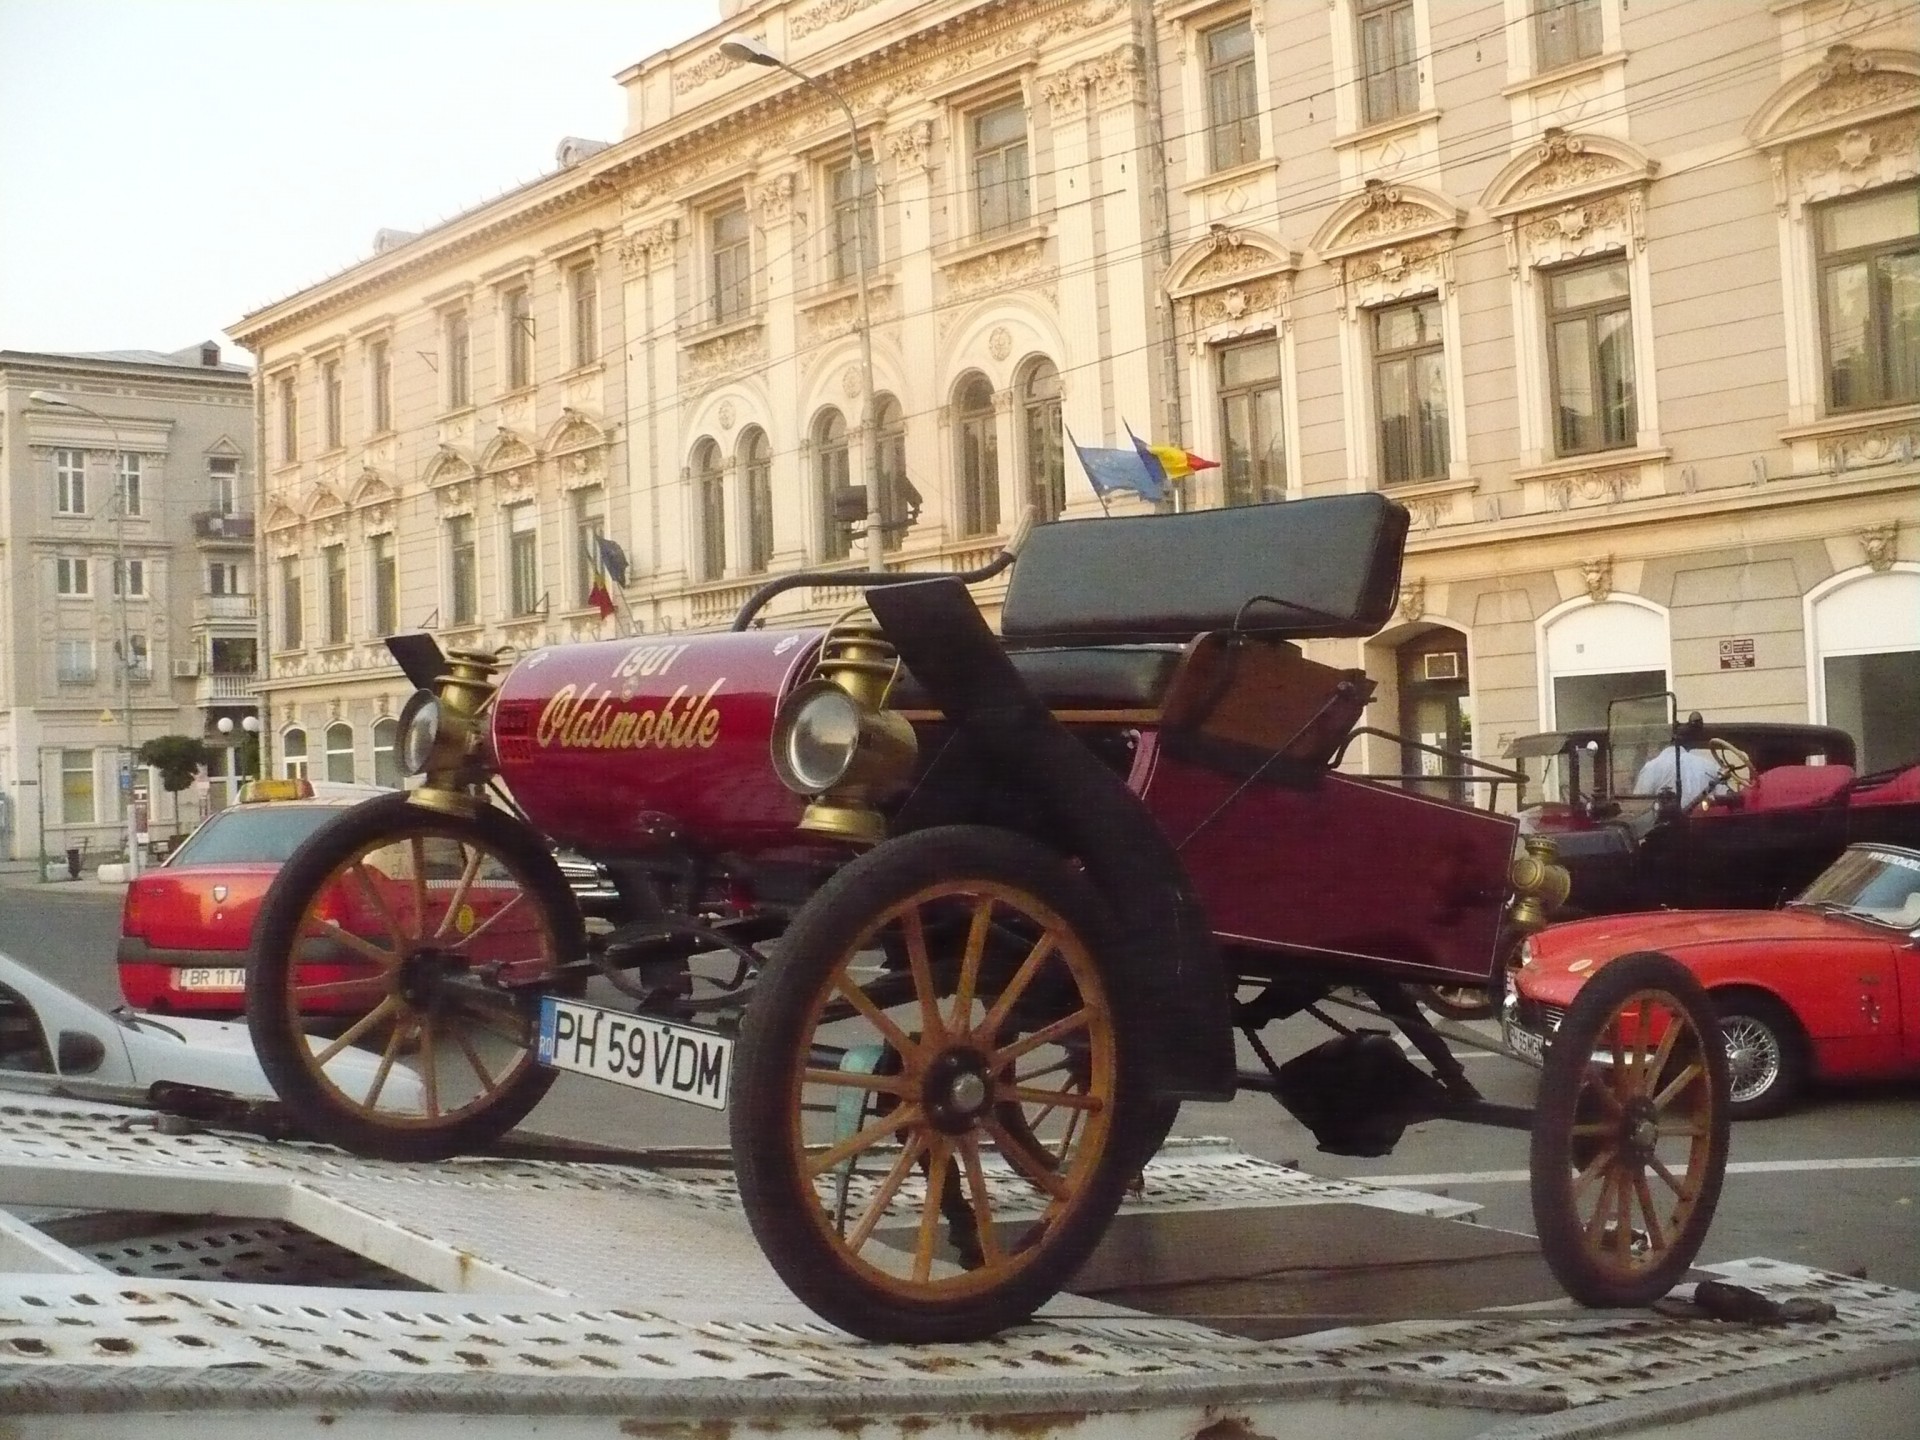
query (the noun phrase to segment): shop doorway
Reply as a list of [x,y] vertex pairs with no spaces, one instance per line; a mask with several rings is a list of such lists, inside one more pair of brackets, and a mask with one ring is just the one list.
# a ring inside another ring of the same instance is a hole
[[1406,642],[1398,650],[1399,733],[1407,743],[1402,746],[1402,772],[1419,778],[1409,782],[1409,788],[1443,799],[1463,801],[1469,798],[1462,778],[1467,769],[1460,758],[1472,753],[1472,716],[1466,636],[1438,628]]

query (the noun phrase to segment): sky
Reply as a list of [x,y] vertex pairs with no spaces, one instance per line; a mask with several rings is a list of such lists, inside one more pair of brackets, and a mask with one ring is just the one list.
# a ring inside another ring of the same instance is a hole
[[214,338],[232,362],[251,363],[222,332],[245,315],[369,256],[377,229],[422,230],[554,169],[554,149],[564,135],[616,141],[624,133],[624,95],[613,74],[720,22],[719,0],[0,0],[0,349],[73,352],[125,349],[175,351]]

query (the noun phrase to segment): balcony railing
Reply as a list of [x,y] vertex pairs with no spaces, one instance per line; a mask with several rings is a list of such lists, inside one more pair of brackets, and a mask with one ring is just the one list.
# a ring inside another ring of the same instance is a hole
[[258,683],[258,676],[253,674],[208,674],[199,677],[195,690],[195,705],[202,707],[218,703],[253,700],[252,687]]
[[256,616],[256,596],[243,594],[239,595],[214,595],[197,597],[194,615],[197,621],[224,620],[252,621]]
[[255,533],[255,515],[251,512],[225,512],[208,510],[192,515],[195,540],[227,541],[251,543]]

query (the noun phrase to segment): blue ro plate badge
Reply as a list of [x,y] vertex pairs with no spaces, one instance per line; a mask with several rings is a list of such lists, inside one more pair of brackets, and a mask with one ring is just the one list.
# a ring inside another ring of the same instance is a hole
[[588,1076],[716,1110],[726,1108],[729,1094],[734,1040],[715,1032],[549,996],[542,999],[537,1058],[542,1065]]

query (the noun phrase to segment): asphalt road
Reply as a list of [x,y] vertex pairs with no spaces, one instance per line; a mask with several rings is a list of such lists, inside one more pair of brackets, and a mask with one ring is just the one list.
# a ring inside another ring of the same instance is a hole
[[[1851,1273],[1920,1292],[1920,1085],[1910,1083],[1827,1093],[1786,1117],[1734,1125],[1731,1169],[1702,1260],[1709,1262],[1761,1255]],[[1248,1093],[1225,1105],[1189,1105],[1176,1129],[1182,1134],[1227,1136],[1247,1152],[1324,1175],[1379,1179],[1477,1202],[1488,1225],[1532,1233],[1526,1178],[1527,1134],[1445,1121],[1413,1126],[1391,1156],[1363,1159],[1319,1154],[1311,1135],[1265,1095]],[[98,1004],[119,1003],[112,960],[120,896],[96,887],[30,884],[0,887],[0,949]],[[527,1128],[568,1139],[632,1146],[725,1144],[725,1116],[572,1076],[563,1076]],[[1530,1105],[1535,1072],[1503,1055],[1470,1054],[1468,1072],[1488,1100]],[[1283,1059],[1325,1037],[1311,1020],[1270,1028],[1265,1039]]]

